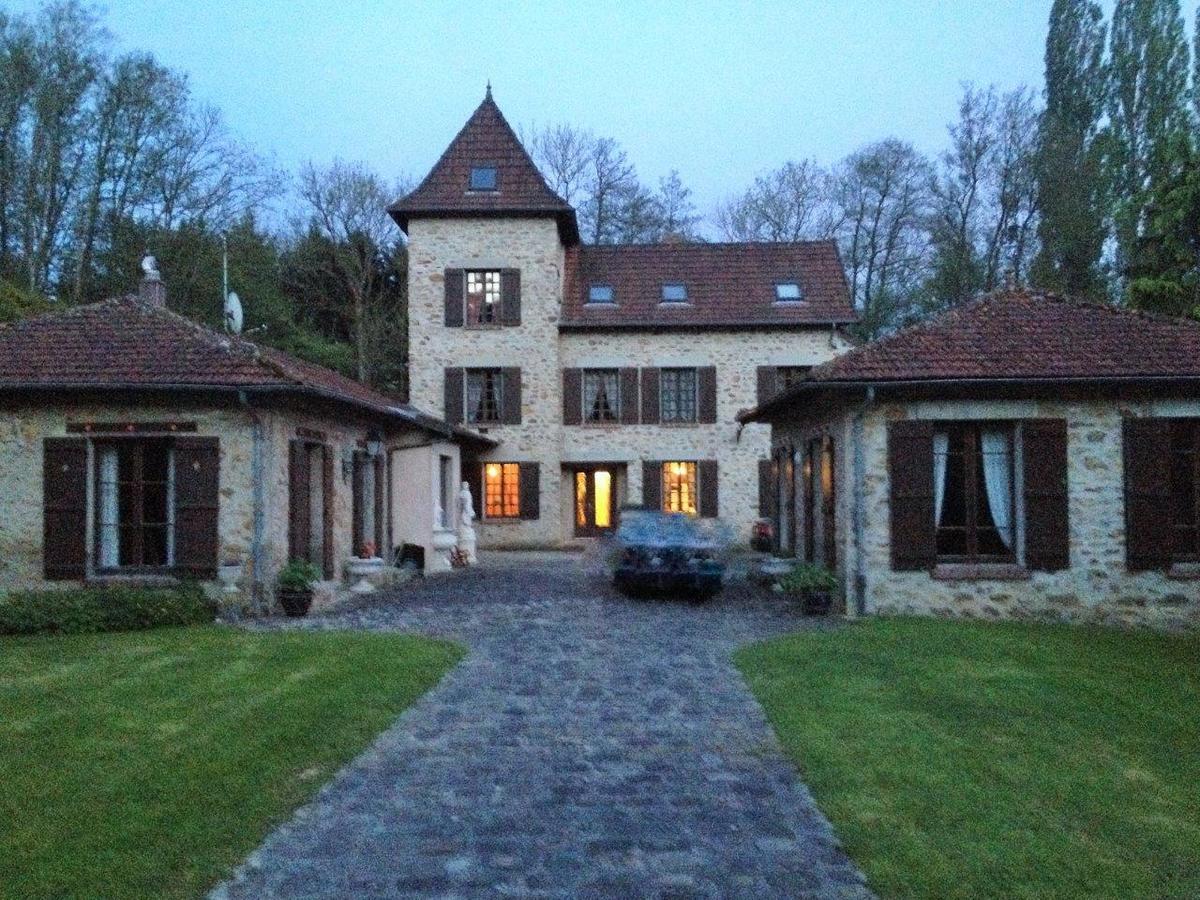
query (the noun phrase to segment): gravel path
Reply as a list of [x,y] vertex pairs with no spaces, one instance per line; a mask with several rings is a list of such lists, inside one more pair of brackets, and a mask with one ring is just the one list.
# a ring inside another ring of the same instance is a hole
[[706,606],[624,601],[569,558],[494,556],[487,567],[424,582],[368,607],[307,621],[300,627],[392,629],[453,637],[471,647],[467,658],[258,849],[214,897],[869,897],[858,869],[847,859],[729,659],[734,647],[805,625],[793,608],[743,587]]

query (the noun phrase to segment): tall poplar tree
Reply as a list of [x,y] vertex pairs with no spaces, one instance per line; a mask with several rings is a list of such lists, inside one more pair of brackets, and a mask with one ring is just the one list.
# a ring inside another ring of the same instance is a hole
[[1045,55],[1045,99],[1036,164],[1040,213],[1038,236],[1041,248],[1033,268],[1033,280],[1040,285],[1082,296],[1099,296],[1105,291],[1099,265],[1105,237],[1106,194],[1099,137],[1107,90],[1107,74],[1104,61],[1105,27],[1099,4],[1088,0],[1055,0],[1051,13]]

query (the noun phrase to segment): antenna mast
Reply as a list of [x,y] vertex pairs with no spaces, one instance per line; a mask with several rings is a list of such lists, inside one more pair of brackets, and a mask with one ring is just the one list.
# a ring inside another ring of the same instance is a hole
[[222,307],[224,307],[229,293],[228,284],[228,259],[227,236],[227,232],[222,232],[221,238],[222,242]]

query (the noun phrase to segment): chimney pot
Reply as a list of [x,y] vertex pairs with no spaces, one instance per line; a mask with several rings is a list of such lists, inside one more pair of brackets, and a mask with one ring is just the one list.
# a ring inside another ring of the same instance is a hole
[[146,305],[159,308],[166,308],[166,291],[154,256],[146,255],[142,261],[143,277],[139,285],[139,300]]

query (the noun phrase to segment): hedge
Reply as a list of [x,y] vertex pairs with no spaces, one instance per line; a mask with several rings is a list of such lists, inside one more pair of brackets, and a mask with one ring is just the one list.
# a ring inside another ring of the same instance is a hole
[[176,588],[154,588],[118,586],[95,588],[80,588],[35,592],[16,592],[0,598],[0,634],[22,634],[49,633],[70,634],[140,630],[161,627],[211,623],[216,616],[216,606],[198,585],[186,585]]

